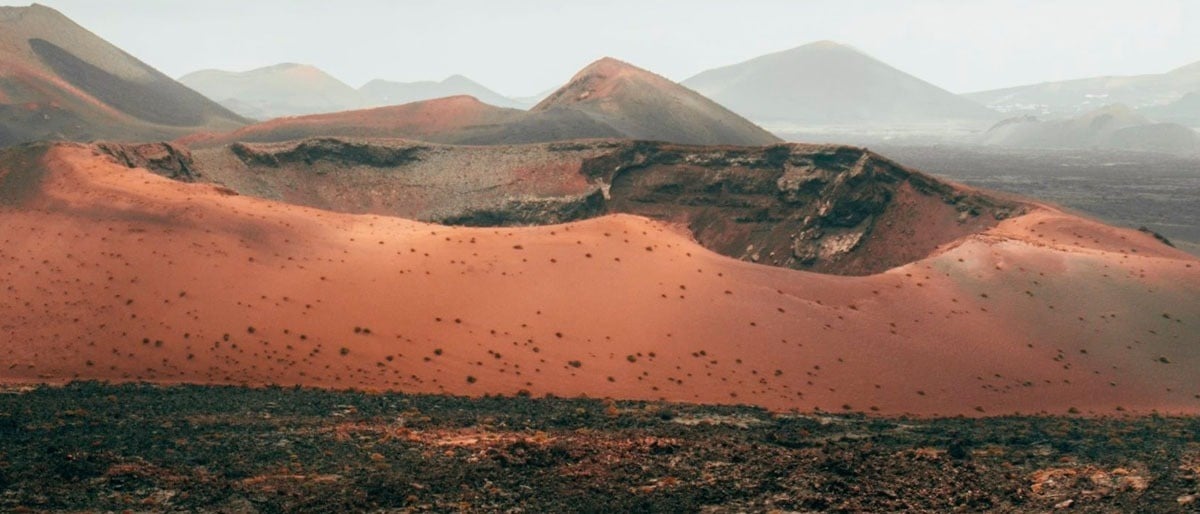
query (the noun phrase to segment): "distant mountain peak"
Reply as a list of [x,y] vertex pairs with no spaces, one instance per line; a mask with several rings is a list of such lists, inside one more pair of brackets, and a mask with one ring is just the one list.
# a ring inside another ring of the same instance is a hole
[[529,111],[546,112],[554,110],[576,110],[606,123],[631,138],[654,139],[693,144],[713,144],[717,143],[756,145],[769,144],[779,141],[775,136],[713,101],[667,78],[612,57],[604,57],[587,65],[573,76],[568,83],[549,95]]
[[850,45],[831,40],[819,40],[795,48],[792,50],[807,49],[834,50],[840,50],[851,51],[857,53],[863,53],[856,48]]
[[451,96],[468,95],[486,104],[502,107],[518,107],[517,103],[506,97],[461,74],[454,74],[440,80],[426,80],[407,82],[377,79],[364,84],[358,91],[362,95],[367,106],[378,106],[397,105]]
[[1181,66],[1167,73],[1177,75],[1187,75],[1196,74],[1200,75],[1200,61]]
[[299,63],[282,63],[264,67],[251,71],[254,72],[271,72],[296,73],[310,75],[328,76],[332,78],[328,73],[314,65]]
[[37,3],[33,3],[28,6],[23,7],[19,6],[0,6],[0,21],[10,21],[19,19],[27,14],[36,14],[52,16],[68,20],[70,19],[60,12],[50,7]]
[[626,62],[610,56],[604,56],[594,61],[587,66],[584,67],[582,71],[587,71],[593,69],[626,68],[641,69]]
[[752,120],[789,126],[931,123],[991,121],[1000,117],[986,108],[893,67],[848,45],[826,40],[760,56],[738,63],[705,71],[686,80],[682,83]]
[[618,79],[627,77],[653,84],[652,89],[662,89],[666,87],[682,87],[658,75],[623,61],[610,57],[604,57],[587,65],[573,76],[568,83],[551,94],[535,106],[532,110],[545,110],[558,105],[606,99],[614,94],[620,87]]
[[465,88],[483,88],[483,86],[477,82],[461,74],[454,74],[447,77],[440,82],[441,85],[446,86]]
[[584,79],[608,79],[623,74],[640,74],[653,75],[651,72],[644,70],[633,65],[615,58],[606,56],[595,61],[586,66],[578,72],[572,77],[571,82]]
[[311,64],[288,62],[265,66],[242,72],[210,70],[188,74],[179,79],[184,84],[212,99],[237,108],[244,116],[262,119],[337,111],[360,108],[364,105],[358,91],[323,70]]

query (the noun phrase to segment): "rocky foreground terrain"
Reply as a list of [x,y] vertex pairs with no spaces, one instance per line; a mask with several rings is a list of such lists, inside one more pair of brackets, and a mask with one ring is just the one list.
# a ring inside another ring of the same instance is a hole
[[1194,512],[1200,505],[1199,419],[1150,416],[1131,418],[1019,417],[920,420],[842,415],[770,413],[756,408],[553,398],[437,396],[343,392],[303,389],[77,384],[59,388],[10,389],[0,396],[0,511],[93,511],[336,512],[374,510],[488,512],[813,512],[969,511],[1018,512]]

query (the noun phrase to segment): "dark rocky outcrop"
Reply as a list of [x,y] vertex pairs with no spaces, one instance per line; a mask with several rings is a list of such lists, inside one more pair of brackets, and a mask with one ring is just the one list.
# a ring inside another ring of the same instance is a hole
[[498,205],[470,209],[458,214],[442,217],[435,221],[449,225],[474,226],[525,226],[564,223],[598,216],[606,213],[605,201],[600,191],[588,194],[568,196],[557,198],[517,198],[507,199]]
[[633,213],[686,225],[702,245],[726,255],[777,266],[845,274],[874,273],[918,259],[951,240],[987,227],[1011,215],[1018,206],[942,182],[860,148],[841,146],[778,145],[765,148],[709,148],[637,143],[625,151],[587,163],[584,170],[608,184],[608,211]]
[[201,180],[201,175],[195,168],[195,163],[190,151],[186,148],[170,143],[152,143],[136,144],[108,143],[96,143],[95,147],[101,152],[110,156],[119,162],[130,168],[143,168],[165,177],[184,182],[195,182]]
[[1151,235],[1157,240],[1170,247],[1175,247],[1175,245],[1167,238],[1158,232],[1151,229],[1145,226],[1140,226],[1138,229],[1140,232],[1147,233]]
[[246,144],[236,143],[230,146],[232,152],[248,165],[264,165],[274,167],[289,164],[302,164],[310,165],[318,161],[325,161],[346,166],[361,165],[383,168],[400,166],[417,159],[417,153],[424,148],[420,146],[395,147],[352,142],[331,138],[319,138],[306,140],[284,151],[262,151]]

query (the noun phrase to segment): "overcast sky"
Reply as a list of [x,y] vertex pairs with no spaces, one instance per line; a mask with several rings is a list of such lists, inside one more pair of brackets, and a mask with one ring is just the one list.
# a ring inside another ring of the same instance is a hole
[[607,54],[679,81],[701,71],[824,39],[847,43],[900,69],[957,93],[1037,82],[1099,75],[1157,73],[1200,60],[1200,0],[917,0],[913,1],[815,0],[665,1],[455,0],[41,0],[97,34],[173,77],[207,67],[240,71],[282,62],[314,64],[356,88],[372,78],[406,81],[440,79],[459,72],[503,94],[523,97],[557,86],[588,63]]

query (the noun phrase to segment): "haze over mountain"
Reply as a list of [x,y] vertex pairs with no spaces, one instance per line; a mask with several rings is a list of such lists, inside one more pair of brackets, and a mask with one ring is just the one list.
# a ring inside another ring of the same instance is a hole
[[458,144],[511,144],[589,138],[630,138],[688,144],[762,145],[780,142],[777,137],[704,97],[662,77],[615,59],[604,58],[584,68],[567,83],[529,111],[496,107],[467,96],[443,98],[389,107],[271,120],[227,134],[187,138],[193,144],[216,144],[235,141],[276,142],[308,137],[331,136],[384,138],[407,138],[432,142]]
[[340,111],[364,107],[364,103],[358,91],[314,66],[291,63],[285,63],[242,72],[232,72],[217,70],[202,70],[182,76],[178,80],[185,85],[247,117],[260,119]]
[[527,107],[527,105],[499,94],[461,75],[454,75],[440,81],[399,82],[375,79],[356,89],[315,66],[291,63],[284,63],[243,72],[212,70],[197,71],[180,77],[180,82],[248,118],[265,121],[277,117],[323,114],[376,107],[399,105],[418,101],[464,95],[472,96],[488,104],[503,107]]
[[883,125],[958,122],[977,122],[997,119],[999,115],[982,106],[894,68],[851,47],[828,41],[821,41],[696,74],[682,83],[747,118],[767,125]]
[[166,76],[88,31],[53,9],[35,4],[29,7],[0,7],[0,146],[39,139],[144,139],[171,138],[199,130],[228,130],[244,124],[245,120]]
[[1120,103],[1135,108],[1145,108],[1169,104],[1179,100],[1189,93],[1200,92],[1200,61],[1165,73],[1129,76],[1108,76],[1049,82],[971,93],[964,96],[1002,112],[1054,116],[1076,116],[1106,105]]
[[1190,128],[1174,123],[1155,123],[1127,106],[1118,104],[1103,107],[1083,115],[1067,119],[1045,121],[1029,116],[1009,119],[996,124],[983,135],[982,142],[987,145],[1035,148],[1062,148],[1079,149],[1096,148],[1156,152],[1191,155],[1200,153],[1200,134]]
[[545,99],[557,90],[557,88],[551,88],[534,95],[510,98],[522,108],[531,108]]
[[1200,91],[1195,91],[1187,94],[1177,100],[1167,104],[1142,108],[1138,111],[1153,119],[1165,122],[1172,122],[1195,128],[1200,128]]
[[454,75],[440,81],[399,82],[376,79],[365,84],[358,90],[367,107],[397,105],[425,100],[464,95],[471,96],[485,103],[499,107],[520,108],[528,106],[520,102],[497,93],[474,81],[461,75]]

